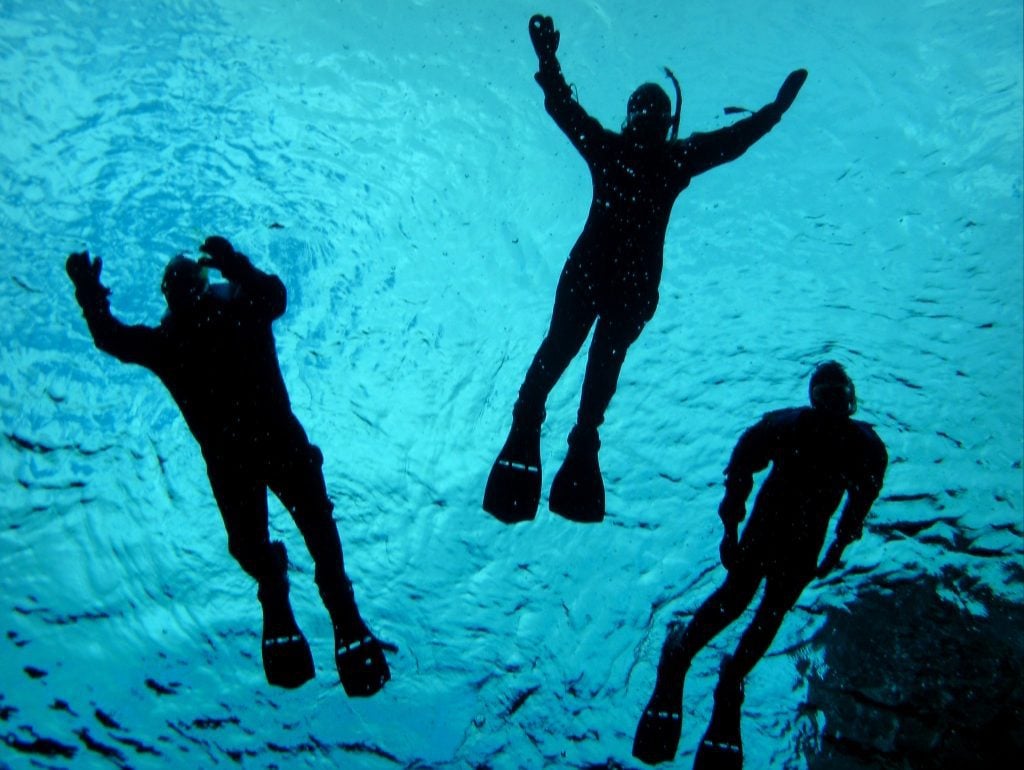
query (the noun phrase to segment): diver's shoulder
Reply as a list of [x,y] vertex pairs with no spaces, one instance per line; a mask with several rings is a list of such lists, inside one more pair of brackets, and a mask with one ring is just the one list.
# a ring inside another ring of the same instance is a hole
[[850,419],[849,422],[851,432],[852,432],[866,442],[871,444],[882,445],[883,443],[873,424],[866,421]]
[[798,429],[805,421],[805,416],[810,410],[805,407],[790,407],[764,412],[758,425],[776,432]]
[[866,435],[878,436],[875,430],[875,424],[864,420],[854,419],[849,419],[850,428]]
[[803,415],[811,411],[809,407],[791,407],[768,411],[763,415],[762,420],[774,422],[786,422],[798,420]]

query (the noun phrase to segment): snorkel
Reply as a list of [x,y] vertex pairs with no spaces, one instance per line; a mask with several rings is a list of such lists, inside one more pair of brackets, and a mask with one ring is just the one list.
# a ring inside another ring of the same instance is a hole
[[677,139],[680,125],[681,113],[682,96],[680,84],[671,69],[670,70],[667,66],[663,68],[666,75],[672,82],[675,93],[676,101],[674,113],[672,118],[671,129],[668,140],[673,141]]

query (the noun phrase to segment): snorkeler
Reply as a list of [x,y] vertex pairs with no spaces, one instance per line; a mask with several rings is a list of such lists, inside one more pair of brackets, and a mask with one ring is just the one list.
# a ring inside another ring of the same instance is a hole
[[620,134],[603,128],[575,99],[556,58],[559,36],[550,17],[534,15],[529,22],[530,36],[540,63],[536,79],[544,91],[546,109],[585,160],[592,176],[593,197],[587,221],[567,260],[557,286],[550,327],[527,372],[514,407],[510,433],[491,470],[482,507],[506,524],[534,518],[541,493],[540,431],[548,395],[581,348],[595,322],[576,423],[568,437],[568,453],[550,488],[549,506],[552,511],[577,522],[601,522],[605,513],[605,494],[598,459],[600,425],[614,393],[626,353],[655,312],[662,269],[664,239],[673,203],[694,177],[736,158],[772,129],[794,101],[808,73],[797,69],[786,78],[775,101],[728,127],[678,140],[682,93],[672,73],[666,69],[676,88],[675,114],[667,94],[657,84],[647,83],[636,89],[628,100],[626,121]]
[[[286,310],[286,289],[279,278],[260,271],[224,238],[213,235],[199,248],[205,255],[196,262],[179,254],[167,264],[161,285],[168,309],[158,327],[125,325],[111,315],[107,288],[100,282],[101,258],[91,259],[88,252],[72,253],[65,264],[96,347],[122,361],[145,366],[159,377],[177,403],[206,460],[208,477],[227,531],[229,552],[258,584],[257,596],[263,609],[262,658],[268,683],[292,689],[315,676],[310,647],[296,623],[288,597],[287,557],[284,544],[269,540],[267,488],[279,498],[295,521],[315,562],[315,581],[334,626],[335,662],[341,682],[348,696],[369,696],[380,690],[391,675],[381,645],[361,619],[344,566],[341,544],[322,472],[323,457],[293,413],[278,362],[271,323]],[[209,285],[207,270],[218,270],[226,282]]]
[[[762,600],[734,655],[723,660],[709,726],[698,751],[695,768],[739,768],[743,762],[739,727],[744,680],[769,647],[787,613],[812,579],[824,577],[836,568],[846,547],[861,536],[864,520],[881,489],[888,459],[884,444],[867,423],[851,419],[857,405],[853,383],[841,365],[832,361],[817,366],[808,385],[811,406],[771,411],[740,437],[726,469],[725,494],[718,511],[725,529],[720,548],[721,562],[728,572],[725,582],[699,607],[687,625],[671,624],[661,654],[654,691],[640,719],[633,748],[634,756],[651,765],[673,759],[680,739],[684,677],[695,655],[746,610],[762,581],[766,582]],[[759,492],[741,539],[737,537],[755,474],[769,465],[773,465]],[[847,499],[835,531],[835,538],[819,565],[818,558],[827,535],[830,520],[846,492]]]

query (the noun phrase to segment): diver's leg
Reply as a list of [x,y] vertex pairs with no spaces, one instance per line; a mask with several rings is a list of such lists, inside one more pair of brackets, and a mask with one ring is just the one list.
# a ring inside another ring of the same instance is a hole
[[257,596],[263,611],[262,654],[265,673],[269,684],[290,688],[298,687],[314,676],[313,663],[308,644],[297,626],[288,596],[287,558],[284,543],[270,541],[268,527],[267,486],[244,468],[212,463],[208,467],[208,476],[227,531],[229,552],[249,575],[256,579],[258,586]]
[[754,572],[736,569],[728,575],[725,581],[698,609],[687,625],[672,624],[662,650],[654,691],[642,714],[634,739],[633,755],[650,765],[674,759],[681,734],[683,689],[686,673],[694,656],[720,632],[740,615],[753,598],[762,577]]
[[598,429],[603,422],[605,412],[616,389],[618,379],[628,348],[638,337],[645,324],[640,320],[610,319],[602,316],[597,322],[588,357],[577,421],[568,438],[569,451],[561,468],[553,481],[549,503],[551,510],[574,521],[585,522],[600,522],[605,512],[605,495],[598,457],[600,445]]
[[324,604],[337,624],[347,626],[361,623],[344,565],[341,541],[333,516],[333,505],[328,496],[322,470],[323,455],[317,447],[308,443],[300,443],[282,450],[270,478],[270,488],[289,512],[302,535],[314,563],[315,581]]
[[580,288],[576,272],[570,260],[563,271],[556,289],[551,321],[546,335],[533,359],[521,386],[515,410],[521,413],[523,418],[543,421],[546,398],[581,348],[596,318],[596,312],[589,297],[585,296]]
[[645,324],[642,320],[600,318],[597,323],[589,352],[576,428],[596,432],[604,420],[605,413],[616,390],[619,376],[629,348],[639,337]]
[[742,681],[763,656],[774,639],[786,614],[795,604],[809,580],[801,578],[775,577],[771,575],[767,578],[763,597],[750,625],[743,633],[728,667],[722,670],[732,679]]
[[207,474],[227,532],[229,553],[248,574],[261,584],[272,577],[275,571],[268,529],[267,487],[243,469],[225,464],[210,462],[207,467]]
[[328,496],[322,470],[323,456],[318,447],[307,443],[289,449],[272,474],[271,488],[292,516],[314,561],[315,579],[322,599],[331,617],[335,638],[335,661],[342,682],[349,696],[366,696],[376,693],[391,676],[380,643],[369,630],[359,613],[351,584],[345,572],[341,540],[332,514],[333,506]]
[[714,695],[714,705],[710,721],[695,758],[694,770],[709,768],[742,768],[743,752],[741,732],[741,710],[744,699],[744,679],[762,657],[775,637],[786,614],[796,601],[808,580],[775,577],[770,574],[766,581],[765,591],[752,623],[742,635],[735,654],[724,657]]
[[737,619],[751,602],[763,578],[756,573],[737,568],[728,573],[722,585],[705,600],[685,626],[678,624],[673,627],[664,644],[658,668],[658,680],[668,682],[682,680],[694,656],[717,636],[720,632]]
[[545,414],[545,405],[548,395],[582,345],[594,320],[594,313],[577,291],[568,265],[559,282],[550,328],[526,375],[513,410],[512,425],[506,441],[491,469],[484,493],[483,508],[501,521],[509,524],[529,520],[535,517],[541,493],[542,475],[540,448],[540,433]]

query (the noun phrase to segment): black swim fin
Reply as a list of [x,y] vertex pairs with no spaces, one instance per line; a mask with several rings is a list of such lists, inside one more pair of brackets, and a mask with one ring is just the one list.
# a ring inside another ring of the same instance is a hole
[[743,765],[743,751],[740,727],[741,715],[744,693],[742,683],[722,676],[714,694],[714,706],[709,725],[698,748],[692,770],[741,770]]
[[670,707],[659,706],[653,697],[642,714],[635,734],[632,752],[633,756],[647,764],[653,765],[673,760],[678,749],[682,728],[682,713],[680,704]]
[[357,638],[349,640],[344,639],[340,631],[335,626],[335,659],[339,678],[347,695],[351,697],[369,697],[380,691],[390,678],[390,670],[384,655],[382,644],[368,631]]
[[529,423],[521,418],[514,418],[509,435],[490,472],[484,494],[483,509],[507,525],[535,518],[541,494],[542,474],[540,452],[540,423]]
[[269,684],[283,688],[292,689],[299,687],[314,677],[315,671],[310,648],[306,639],[296,626],[293,634],[268,635],[265,630],[262,641],[262,659],[266,678]]
[[287,557],[284,543],[274,542],[270,546],[271,574],[259,583],[258,596],[263,613],[262,641],[261,646],[263,667],[268,683],[275,686],[291,689],[297,688],[314,677],[315,671],[312,657],[308,643],[297,625],[288,598]]
[[582,430],[578,426],[569,434],[569,450],[563,464],[553,480],[549,497],[549,507],[552,512],[579,523],[597,523],[602,521],[605,515],[605,491],[598,459],[600,444],[596,430]]

